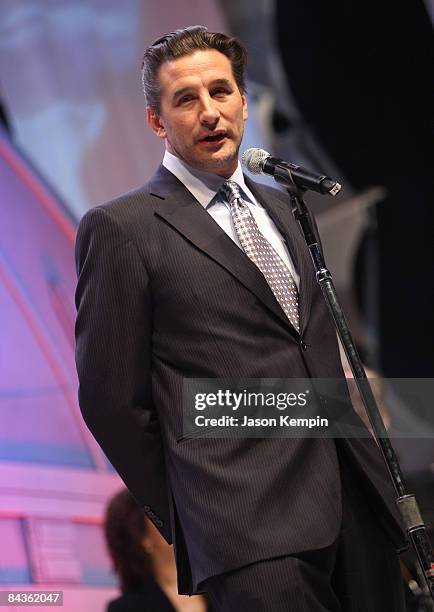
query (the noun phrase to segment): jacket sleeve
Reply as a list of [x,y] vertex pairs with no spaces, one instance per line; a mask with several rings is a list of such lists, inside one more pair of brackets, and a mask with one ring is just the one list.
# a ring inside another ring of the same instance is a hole
[[76,328],[76,361],[79,380],[79,403],[84,420],[110,461],[145,512],[170,544],[171,538],[168,497],[163,449],[157,416],[152,400],[151,377],[151,355],[152,313],[149,280],[144,264],[134,244],[109,212],[102,208],[94,208],[84,216],[79,226],[76,243],[76,262],[78,277],[76,296],[77,315]]

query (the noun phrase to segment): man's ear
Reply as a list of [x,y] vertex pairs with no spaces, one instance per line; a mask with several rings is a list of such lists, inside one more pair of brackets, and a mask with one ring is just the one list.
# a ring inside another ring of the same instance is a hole
[[160,117],[157,112],[152,109],[151,107],[147,106],[146,109],[146,113],[147,121],[153,132],[159,137],[163,139],[166,138],[166,131]]
[[243,120],[246,121],[248,117],[248,112],[247,99],[245,94],[242,94],[243,115]]

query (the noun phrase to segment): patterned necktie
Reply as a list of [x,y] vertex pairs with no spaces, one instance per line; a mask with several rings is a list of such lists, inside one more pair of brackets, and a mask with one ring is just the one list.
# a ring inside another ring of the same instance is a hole
[[229,203],[233,224],[237,235],[243,249],[246,254],[260,270],[264,276],[274,295],[294,328],[299,332],[299,319],[298,290],[292,275],[284,262],[272,246],[261,233],[247,205],[243,202],[238,184],[231,180],[226,180],[221,188],[221,192]]

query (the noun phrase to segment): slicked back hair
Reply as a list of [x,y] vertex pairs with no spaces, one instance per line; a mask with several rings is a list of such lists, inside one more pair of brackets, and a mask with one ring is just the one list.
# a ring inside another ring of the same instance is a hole
[[241,94],[244,94],[246,90],[244,72],[247,59],[247,53],[245,48],[237,38],[228,36],[222,33],[209,32],[205,26],[196,25],[176,30],[156,40],[145,52],[143,56],[141,70],[142,84],[147,106],[151,108],[154,113],[160,113],[161,91],[158,73],[162,64],[167,61],[171,61],[183,56],[191,54],[198,50],[207,50],[214,49],[225,55],[230,61],[234,78]]

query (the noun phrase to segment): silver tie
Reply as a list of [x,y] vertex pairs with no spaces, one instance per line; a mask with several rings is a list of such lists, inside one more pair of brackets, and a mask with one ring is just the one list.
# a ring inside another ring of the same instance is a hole
[[231,180],[226,180],[222,186],[221,191],[225,198],[229,202],[233,224],[238,238],[245,253],[259,269],[264,276],[274,295],[294,328],[299,332],[299,303],[297,286],[289,270],[282,259],[262,234],[259,229],[254,218],[247,205],[243,202],[238,184]]

